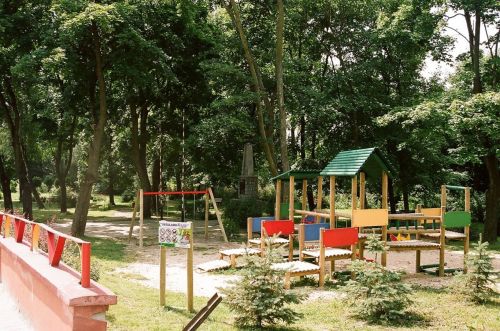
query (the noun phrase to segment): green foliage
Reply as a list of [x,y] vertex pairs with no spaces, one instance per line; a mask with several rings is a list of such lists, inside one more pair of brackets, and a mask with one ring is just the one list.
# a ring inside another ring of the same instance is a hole
[[[383,320],[391,322],[395,322],[404,317],[406,310],[412,303],[411,295],[411,287],[401,282],[401,274],[390,270],[374,262],[361,261],[357,260],[351,264],[351,270],[354,274],[355,278],[348,281],[346,288],[347,296],[346,301],[353,307],[356,314],[361,318],[373,321]],[[383,252],[386,248],[377,235],[373,234],[368,236],[367,243],[367,249],[375,254]]]
[[[61,259],[66,264],[70,267],[81,273],[81,260],[79,246],[71,242],[66,242],[64,250]],[[99,262],[95,259],[91,259],[90,274],[90,278],[95,281],[99,281],[101,273],[101,266]]]
[[248,264],[243,273],[242,279],[234,282],[232,286],[222,290],[226,296],[225,301],[229,308],[237,314],[236,320],[236,324],[240,326],[250,326],[262,328],[264,326],[272,326],[282,322],[290,324],[303,316],[297,313],[287,305],[294,303],[298,304],[304,297],[290,291],[285,291],[283,280],[284,272],[271,269],[272,264],[282,260],[281,254],[269,245],[264,257],[256,256],[246,256]]
[[263,202],[257,199],[251,198],[246,199],[232,199],[228,201],[223,204],[224,215],[224,219],[229,220],[233,223],[242,228],[246,226],[248,217],[258,217],[262,216],[264,206]]
[[468,269],[468,273],[463,273],[456,275],[453,283],[452,290],[459,293],[472,302],[480,304],[488,302],[496,293],[494,289],[495,285],[495,281],[498,276],[498,272],[494,270],[492,263],[492,258],[491,254],[488,250],[488,242],[482,242],[481,238],[473,249],[469,253],[466,258],[466,264]]

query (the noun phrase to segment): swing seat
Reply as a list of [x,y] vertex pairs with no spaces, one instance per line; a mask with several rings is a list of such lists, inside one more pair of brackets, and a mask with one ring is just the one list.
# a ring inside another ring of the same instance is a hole
[[292,261],[290,262],[285,262],[272,264],[271,268],[274,270],[285,271],[285,288],[288,289],[290,288],[290,277],[299,277],[307,275],[320,274],[320,267],[317,265],[312,263],[300,261]]

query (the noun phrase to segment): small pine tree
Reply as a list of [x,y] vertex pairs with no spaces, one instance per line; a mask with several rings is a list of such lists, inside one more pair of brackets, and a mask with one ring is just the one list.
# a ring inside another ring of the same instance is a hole
[[482,242],[482,237],[480,237],[478,243],[474,245],[474,249],[468,254],[465,261],[469,272],[465,274],[462,273],[455,276],[454,283],[452,288],[475,303],[481,304],[487,302],[495,293],[493,287],[498,274],[493,269],[491,253],[487,250],[488,246],[488,242]]
[[391,321],[395,321],[403,316],[407,307],[412,303],[411,295],[411,287],[401,282],[401,274],[387,269],[376,262],[378,254],[383,252],[387,249],[384,244],[377,235],[372,234],[367,237],[367,250],[375,254],[375,262],[359,261],[354,261],[351,265],[351,270],[356,277],[348,282],[346,288],[347,295],[346,299],[348,303],[354,310],[357,315],[365,319],[376,321],[380,319]]
[[272,264],[281,260],[281,255],[268,244],[268,248],[264,257],[256,256],[246,256],[248,262],[241,280],[233,282],[231,287],[221,290],[227,296],[225,300],[232,311],[236,312],[237,316],[235,321],[238,326],[249,326],[261,328],[266,325],[275,325],[280,322],[291,324],[303,316],[287,306],[293,303],[300,303],[303,297],[295,293],[285,290],[283,280],[284,272],[271,269]]

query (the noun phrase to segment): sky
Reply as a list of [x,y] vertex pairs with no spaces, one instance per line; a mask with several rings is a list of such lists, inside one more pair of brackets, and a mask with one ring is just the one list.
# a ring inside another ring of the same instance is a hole
[[[452,59],[454,60],[458,55],[468,51],[469,47],[468,41],[463,38],[460,34],[452,30],[455,29],[465,36],[468,36],[468,33],[464,16],[455,16],[449,20],[447,26],[451,27],[444,30],[445,34],[454,38],[455,40],[454,46],[451,50]],[[455,63],[446,63],[434,61],[429,57],[426,61],[423,71],[423,75],[428,78],[429,78],[437,74],[444,79],[454,72],[455,68]],[[481,26],[481,41],[486,40],[486,33],[483,26]],[[451,17],[457,13],[449,9],[446,16]],[[490,36],[495,33],[494,27],[489,27],[488,32]]]

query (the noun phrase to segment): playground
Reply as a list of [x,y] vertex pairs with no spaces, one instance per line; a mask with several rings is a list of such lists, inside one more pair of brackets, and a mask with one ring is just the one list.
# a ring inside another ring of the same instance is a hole
[[[457,325],[482,330],[492,330],[500,328],[498,295],[479,307],[457,298],[452,286],[457,272],[468,273],[464,262],[470,251],[471,238],[470,187],[442,185],[440,189],[440,208],[426,208],[419,204],[414,212],[390,213],[387,208],[388,179],[395,172],[377,148],[339,152],[323,170],[291,170],[272,179],[275,190],[275,216],[247,216],[247,225],[229,240],[224,228],[222,202],[210,187],[202,190],[147,192],[138,190],[134,203],[118,202],[114,208],[104,208],[98,203],[92,205],[84,239],[70,237],[71,219],[55,210],[35,211],[35,217],[42,219],[53,213],[52,222],[40,224],[9,213],[1,214],[3,243],[10,254],[21,254],[23,258],[49,259],[48,273],[60,272],[68,286],[75,286],[75,291],[94,295],[96,302],[106,302],[105,315],[108,330],[193,330],[199,327],[208,330],[235,330],[233,307],[217,294],[230,290],[245,279],[245,270],[252,267],[249,255],[262,259],[274,249],[281,257],[269,267],[281,273],[279,286],[300,296],[303,302],[290,306],[302,316],[292,327],[282,323],[268,328],[284,330],[331,330],[333,325],[340,330],[384,330],[396,327],[407,330],[420,329],[447,330]],[[398,320],[371,322],[359,318],[345,303],[350,295],[346,288],[349,279],[356,280],[352,266],[356,261],[365,261],[369,264],[402,275],[401,282],[411,287],[412,304]],[[144,198],[163,197],[161,208],[149,218],[144,217]],[[493,270],[500,271],[500,249],[494,244],[491,249]],[[337,181],[343,177],[350,179],[350,191],[337,192]],[[381,193],[368,206],[366,187],[381,189]],[[106,329],[106,324],[89,316],[85,324],[99,323],[99,329]],[[308,200],[305,194],[312,183],[316,184],[313,199]],[[371,250],[374,240],[386,249],[378,253]],[[448,207],[449,196],[458,195],[453,205]],[[29,253],[21,253],[19,246],[29,246]],[[6,274],[8,287],[16,282]],[[492,288],[498,292],[500,286],[497,282]],[[73,265],[75,258],[81,262]],[[315,206],[308,205],[315,200]]]

